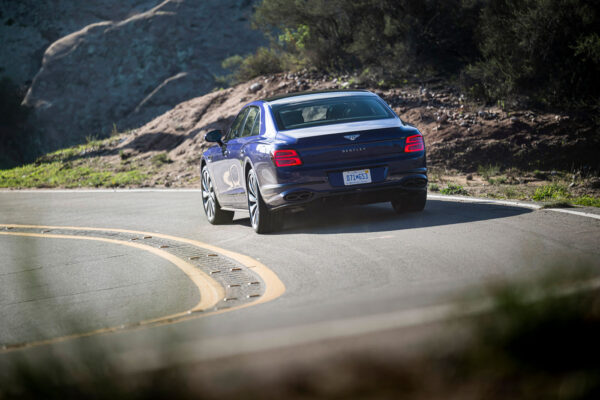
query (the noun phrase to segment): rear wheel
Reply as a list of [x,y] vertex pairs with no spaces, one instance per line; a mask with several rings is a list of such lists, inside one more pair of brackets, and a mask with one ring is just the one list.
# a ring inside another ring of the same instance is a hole
[[425,207],[427,198],[427,191],[420,191],[420,192],[408,194],[404,194],[396,198],[391,201],[392,206],[396,213],[414,212],[418,212],[422,211]]
[[247,192],[248,206],[251,224],[254,230],[259,234],[271,232],[280,228],[282,220],[280,213],[270,211],[264,202],[261,195],[256,174],[252,168],[248,173],[247,178]]
[[215,225],[229,223],[233,220],[234,212],[222,210],[215,193],[211,177],[207,167],[206,166],[202,168],[202,178],[201,182],[202,198],[203,207],[207,218],[210,223]]

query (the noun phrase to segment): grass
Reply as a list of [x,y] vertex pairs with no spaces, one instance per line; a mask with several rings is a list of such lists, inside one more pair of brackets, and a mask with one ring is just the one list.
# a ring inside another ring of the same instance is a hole
[[151,160],[152,164],[156,166],[160,166],[164,164],[170,163],[174,162],[169,158],[168,153],[164,152],[163,153],[159,153],[153,156]]
[[569,193],[567,187],[563,185],[555,183],[550,184],[542,186],[537,188],[532,198],[536,201],[543,201],[567,198],[569,197]]
[[5,188],[47,188],[64,187],[68,188],[85,187],[116,187],[132,185],[138,185],[148,178],[148,174],[134,168],[124,171],[108,171],[97,166],[90,166],[84,165],[74,166],[69,162],[54,161],[56,162],[37,164],[31,164],[9,170],[0,171],[0,187]]
[[480,165],[478,168],[478,172],[484,179],[489,181],[489,178],[498,175],[500,171],[500,167],[497,165],[491,165],[491,164],[486,166]]
[[572,201],[573,204],[578,205],[592,207],[600,207],[600,198],[596,197],[586,196],[579,196],[581,197],[574,198]]
[[94,154],[101,151],[106,147],[112,145],[120,139],[113,137],[105,140],[93,140],[91,137],[88,143],[56,151],[42,156],[34,163],[6,170],[0,170],[0,188],[50,188],[63,187],[67,188],[88,187],[117,187],[141,185],[149,176],[148,172],[142,171],[140,167],[134,164],[120,167],[117,171],[111,164],[102,162]]
[[556,183],[545,185],[538,188],[536,190],[532,197],[533,200],[547,202],[544,206],[544,208],[570,207],[574,205],[578,205],[590,207],[600,207],[600,198],[585,195],[576,197],[572,196],[566,186]]
[[487,180],[490,184],[495,185],[500,185],[508,183],[508,178],[505,176],[500,176],[496,178],[490,178],[492,177],[487,178]]
[[468,195],[468,192],[460,185],[452,183],[449,183],[447,187],[440,190],[441,195],[442,194],[449,195]]

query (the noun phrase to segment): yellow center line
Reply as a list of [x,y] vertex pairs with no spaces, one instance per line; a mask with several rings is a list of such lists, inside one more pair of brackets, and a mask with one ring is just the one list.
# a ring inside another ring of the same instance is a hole
[[[19,229],[41,229],[50,230],[54,229],[67,230],[128,233],[143,236],[151,236],[190,244],[222,255],[230,258],[249,268],[263,280],[265,287],[264,294],[255,301],[224,309],[199,314],[198,312],[212,308],[225,297],[225,290],[220,284],[205,273],[187,262],[163,250],[140,243],[93,236],[82,236],[46,233],[12,232],[8,231],[0,232],[1,235],[82,240],[92,240],[128,246],[150,252],[174,264],[195,284],[201,295],[200,301],[192,309],[162,317],[141,321],[129,330],[150,325],[162,325],[180,322],[196,318],[228,312],[267,302],[279,297],[285,292],[285,286],[273,271],[257,260],[242,254],[227,250],[195,240],[157,233],[120,229],[84,227],[53,226],[0,224],[0,227]],[[16,348],[30,347],[60,342],[67,340],[123,330],[119,327],[109,327],[87,332],[74,334],[22,344]],[[6,351],[14,349],[9,347]]]

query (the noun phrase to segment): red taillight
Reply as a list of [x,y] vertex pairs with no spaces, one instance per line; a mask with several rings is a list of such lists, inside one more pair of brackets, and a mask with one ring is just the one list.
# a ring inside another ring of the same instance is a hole
[[302,162],[295,150],[275,150],[273,154],[273,159],[277,167],[286,167],[291,166],[302,165]]
[[415,152],[424,151],[424,143],[422,135],[414,135],[406,138],[405,147],[404,151],[407,153],[411,152]]

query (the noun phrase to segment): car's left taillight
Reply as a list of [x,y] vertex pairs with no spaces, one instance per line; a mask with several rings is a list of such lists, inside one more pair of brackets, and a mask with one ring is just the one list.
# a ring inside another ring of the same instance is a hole
[[289,149],[287,150],[275,150],[272,157],[274,162],[277,167],[285,167],[302,165],[302,162],[296,150]]
[[406,138],[405,146],[405,150],[404,148],[405,153],[418,152],[424,151],[424,143],[423,136],[419,134],[420,135],[413,135]]

